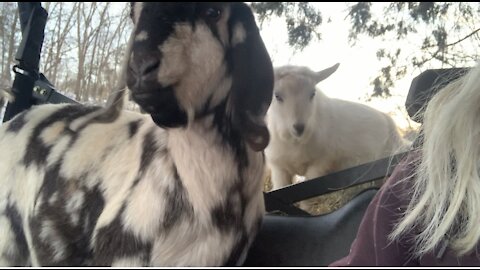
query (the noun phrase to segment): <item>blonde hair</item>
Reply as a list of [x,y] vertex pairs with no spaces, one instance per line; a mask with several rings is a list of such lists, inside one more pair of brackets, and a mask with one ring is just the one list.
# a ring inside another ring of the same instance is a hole
[[480,239],[480,179],[479,175],[480,159],[480,67],[479,64],[464,76],[449,84],[436,94],[428,104],[424,113],[423,136],[423,144],[420,148],[422,156],[418,158],[412,189],[410,194],[412,198],[404,214],[396,225],[390,236],[392,240],[397,239],[415,229],[414,239],[413,256],[418,257],[439,247],[442,241],[447,241],[449,247],[459,255],[463,255],[472,250]]

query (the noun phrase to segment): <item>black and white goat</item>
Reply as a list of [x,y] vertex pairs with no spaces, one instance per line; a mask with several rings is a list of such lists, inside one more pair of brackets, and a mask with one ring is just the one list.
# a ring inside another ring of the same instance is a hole
[[148,114],[144,115],[120,110],[123,99],[119,98],[105,108],[70,105],[41,105],[22,113],[0,128],[0,265],[131,266],[207,266],[240,264],[259,227],[264,211],[263,194],[264,157],[262,151],[269,143],[269,134],[263,119],[272,97],[273,69],[250,8],[242,3],[136,3],[131,5],[134,28],[126,56],[126,81],[132,97]]

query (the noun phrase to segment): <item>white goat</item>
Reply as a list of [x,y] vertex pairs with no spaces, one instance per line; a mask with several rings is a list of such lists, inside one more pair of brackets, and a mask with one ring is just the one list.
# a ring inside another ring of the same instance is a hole
[[307,67],[295,66],[284,66],[275,69],[274,99],[267,113],[267,122],[271,137],[270,143],[265,151],[267,162],[271,170],[273,190],[292,184],[295,175],[304,176],[306,180],[314,178],[381,158],[390,155],[407,143],[401,137],[391,117],[366,105],[328,97],[320,91],[315,88],[316,84],[325,79],[337,70],[339,64],[315,73]]
[[270,140],[264,117],[272,97],[273,83],[273,69],[250,8],[242,3],[136,3],[131,5],[134,28],[126,55],[126,82],[134,99],[149,115],[121,111],[124,94],[116,95],[107,108],[76,105],[40,105],[20,114],[0,127],[0,265],[71,266],[208,266],[241,264],[248,248],[260,226],[264,211],[262,184],[264,169],[264,156],[262,152]]

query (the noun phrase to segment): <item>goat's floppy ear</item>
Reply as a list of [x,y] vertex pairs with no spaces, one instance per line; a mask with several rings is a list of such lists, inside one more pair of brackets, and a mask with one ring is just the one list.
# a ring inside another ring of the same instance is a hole
[[315,82],[318,83],[321,81],[322,81],[327,78],[331,75],[338,69],[339,65],[339,63],[336,64],[330,67],[315,73],[314,79],[315,77]]
[[232,48],[228,55],[232,76],[232,86],[231,99],[233,107],[233,123],[235,128],[240,131],[243,137],[254,151],[262,151],[268,145],[270,137],[264,118],[271,101],[273,93],[273,68],[270,57],[261,37],[252,12],[249,7],[244,4],[237,4],[232,11],[229,25]]

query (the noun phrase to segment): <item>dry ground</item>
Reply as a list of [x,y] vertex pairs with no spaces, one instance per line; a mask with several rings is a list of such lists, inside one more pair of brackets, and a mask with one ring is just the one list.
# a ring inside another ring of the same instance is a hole
[[[314,204],[312,208],[307,210],[310,214],[315,215],[320,215],[332,212],[342,207],[345,203],[349,201],[356,195],[362,191],[374,187],[380,187],[383,183],[385,179],[379,179],[374,181],[362,184],[320,196],[313,198]],[[267,174],[264,181],[264,191],[270,191],[272,187],[270,176],[270,174]]]

